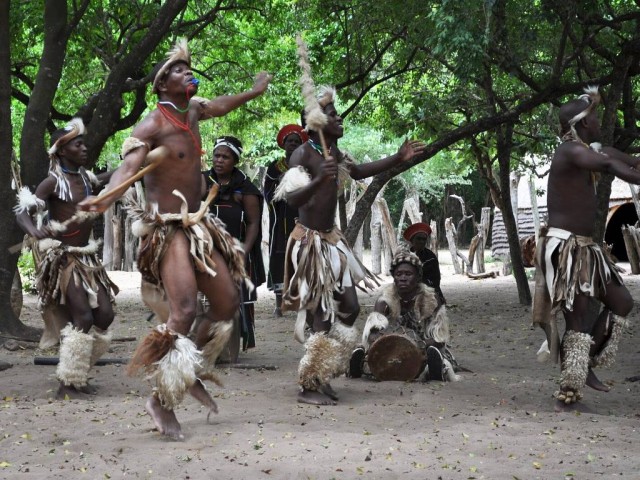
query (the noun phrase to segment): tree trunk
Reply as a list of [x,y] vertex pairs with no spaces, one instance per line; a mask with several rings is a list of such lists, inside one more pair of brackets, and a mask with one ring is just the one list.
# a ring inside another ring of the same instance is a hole
[[370,225],[371,235],[370,239],[371,245],[371,271],[375,274],[380,274],[382,270],[381,264],[382,256],[382,244],[381,223],[382,219],[378,202],[374,202],[371,212],[371,218]]
[[103,256],[102,258],[103,264],[107,270],[113,270],[114,235],[113,227],[115,204],[113,204],[104,212]]
[[66,48],[70,32],[67,28],[67,0],[53,0],[44,2],[44,23],[45,33],[43,50],[39,65],[35,83],[25,112],[20,143],[20,154],[23,179],[23,184],[30,187],[33,191],[47,173],[48,158],[46,152],[43,148],[43,141],[50,116],[51,108],[58,86],[66,56]]
[[[506,260],[511,264],[516,282],[520,304],[525,305],[530,305],[532,300],[531,292],[523,263],[516,221],[511,203],[511,195],[503,195],[504,208],[502,212],[509,245],[510,259]],[[511,183],[510,170],[510,165],[512,146],[513,125],[509,124],[497,129],[498,145],[498,160],[500,168],[499,172],[500,186],[502,192],[510,192]]]
[[640,267],[638,251],[639,253],[638,245],[637,234],[634,227],[623,225],[622,228],[622,233],[625,245],[625,247],[629,261],[632,274],[636,275],[640,273]]
[[448,243],[449,250],[452,258],[452,262],[454,269],[454,274],[462,274],[462,269],[459,260],[457,247],[456,240],[456,234],[454,225],[451,217],[445,219],[445,228],[446,236]]
[[16,267],[19,254],[19,250],[9,249],[14,245],[20,243],[24,236],[16,222],[12,208],[15,202],[15,193],[11,188],[12,173],[11,169],[12,141],[11,109],[10,105],[11,91],[10,27],[9,20],[10,1],[0,2],[0,158],[6,159],[0,163],[0,223],[3,227],[3,232],[0,236],[0,251],[4,253],[0,254],[0,332],[23,338],[36,339],[40,333],[36,330],[23,324],[14,312],[11,299],[12,286],[17,271]]

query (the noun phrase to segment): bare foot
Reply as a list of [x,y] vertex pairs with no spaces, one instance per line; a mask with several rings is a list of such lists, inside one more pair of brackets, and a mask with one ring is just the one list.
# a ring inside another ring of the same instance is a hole
[[283,316],[281,308],[276,307],[274,310],[273,314],[275,318],[281,318]]
[[338,401],[339,399],[338,395],[329,383],[328,383],[321,386],[320,389],[321,392],[330,398],[335,401]]
[[586,381],[586,385],[596,390],[606,392],[610,391],[610,387],[601,382],[597,377],[591,368],[589,368],[587,377]]
[[202,382],[198,379],[193,386],[189,388],[189,393],[204,406],[209,409],[207,416],[207,422],[209,422],[209,418],[211,413],[218,414],[218,409],[217,405],[211,396]]
[[165,435],[174,440],[183,440],[184,436],[181,431],[181,427],[177,419],[173,410],[167,410],[162,407],[158,399],[152,395],[148,400],[145,407],[155,424],[157,429],[161,434]]
[[309,390],[303,389],[298,395],[298,403],[305,403],[315,405],[336,405],[337,403],[332,399],[323,393],[316,391]]
[[75,399],[86,399],[86,393],[88,393],[78,389],[73,386],[66,386],[61,382],[58,390],[56,394],[56,399],[60,400]]

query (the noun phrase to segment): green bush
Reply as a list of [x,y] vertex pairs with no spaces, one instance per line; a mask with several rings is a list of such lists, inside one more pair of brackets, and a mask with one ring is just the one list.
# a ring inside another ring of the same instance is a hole
[[30,293],[36,293],[35,273],[35,265],[33,256],[30,250],[23,250],[18,260],[18,268],[21,278],[23,289],[23,291]]

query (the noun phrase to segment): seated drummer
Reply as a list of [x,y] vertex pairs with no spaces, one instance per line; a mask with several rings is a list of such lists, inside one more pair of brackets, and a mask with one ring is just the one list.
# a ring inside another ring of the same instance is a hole
[[390,333],[400,334],[409,338],[426,356],[426,363],[417,377],[421,381],[437,380],[442,381],[456,381],[461,378],[455,373],[459,368],[453,356],[447,347],[450,338],[449,325],[446,310],[435,290],[420,281],[422,274],[422,262],[416,254],[410,251],[408,246],[403,245],[397,250],[391,263],[390,272],[393,277],[393,283],[382,287],[373,311],[368,317],[362,334],[362,345],[354,350],[350,362],[349,377],[356,378],[362,377],[362,373],[375,376],[367,362],[369,349],[381,337]]

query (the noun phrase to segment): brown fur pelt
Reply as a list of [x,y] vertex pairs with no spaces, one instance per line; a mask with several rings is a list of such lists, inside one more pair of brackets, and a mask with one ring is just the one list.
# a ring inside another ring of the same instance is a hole
[[[440,343],[448,343],[450,339],[449,324],[445,305],[438,307],[438,302],[434,289],[420,282],[413,309],[415,318],[422,322],[424,331],[429,337]],[[392,283],[382,287],[379,299],[385,302],[389,307],[389,311],[388,318],[392,324],[400,317],[401,313],[400,297],[397,292],[396,285]]]
[[127,373],[131,376],[135,376],[142,367],[146,372],[153,365],[165,356],[174,345],[176,336],[166,329],[161,330],[154,329],[142,340],[136,349],[127,367]]
[[535,235],[531,235],[520,239],[520,248],[521,246],[523,265],[526,267],[535,267],[535,252],[536,248]]

